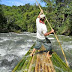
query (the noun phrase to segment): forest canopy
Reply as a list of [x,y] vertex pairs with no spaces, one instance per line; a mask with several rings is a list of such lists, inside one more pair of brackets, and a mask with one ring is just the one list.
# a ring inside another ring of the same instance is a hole
[[[3,5],[0,4],[0,33],[7,32],[14,32],[18,31],[25,32],[23,31],[28,32],[34,32],[35,34],[36,30],[36,19],[40,11],[39,7],[35,4],[34,5],[26,4],[23,6],[19,5],[21,6],[11,6],[13,7],[9,6]],[[70,0],[42,0],[40,1],[44,1],[46,5],[47,6],[41,8],[43,9],[46,16],[52,26],[57,34],[70,35],[72,35],[72,1]],[[50,31],[50,27],[48,26],[47,22],[45,22],[47,26],[48,30],[49,31]]]

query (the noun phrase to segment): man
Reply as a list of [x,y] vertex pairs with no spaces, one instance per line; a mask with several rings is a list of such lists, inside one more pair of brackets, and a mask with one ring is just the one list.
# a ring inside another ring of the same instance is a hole
[[42,9],[37,19],[36,20],[37,34],[37,40],[33,50],[31,54],[29,55],[33,56],[33,54],[35,51],[40,49],[42,45],[45,47],[48,52],[47,51],[47,56],[50,57],[51,57],[50,52],[52,49],[50,40],[47,38],[45,37],[54,32],[53,28],[50,32],[47,32],[47,28],[44,22],[45,20],[45,14],[44,16]]

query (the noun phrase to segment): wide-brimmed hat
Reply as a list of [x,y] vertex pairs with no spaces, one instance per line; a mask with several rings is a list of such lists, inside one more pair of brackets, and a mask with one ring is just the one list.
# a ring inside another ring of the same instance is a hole
[[44,18],[46,16],[43,14],[39,16],[41,17],[39,18]]

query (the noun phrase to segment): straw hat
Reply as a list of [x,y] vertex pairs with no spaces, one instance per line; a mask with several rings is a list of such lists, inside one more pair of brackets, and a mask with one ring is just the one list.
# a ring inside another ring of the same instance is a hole
[[46,16],[43,14],[39,16],[41,17],[39,18],[44,18]]

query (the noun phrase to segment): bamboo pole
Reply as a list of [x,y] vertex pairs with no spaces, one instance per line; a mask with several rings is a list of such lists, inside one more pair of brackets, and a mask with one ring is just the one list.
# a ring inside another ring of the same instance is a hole
[[39,71],[38,70],[38,54],[37,57],[35,69],[35,72]]
[[30,64],[28,71],[29,72],[31,72],[31,70],[33,62],[35,56],[33,56],[33,57]]

